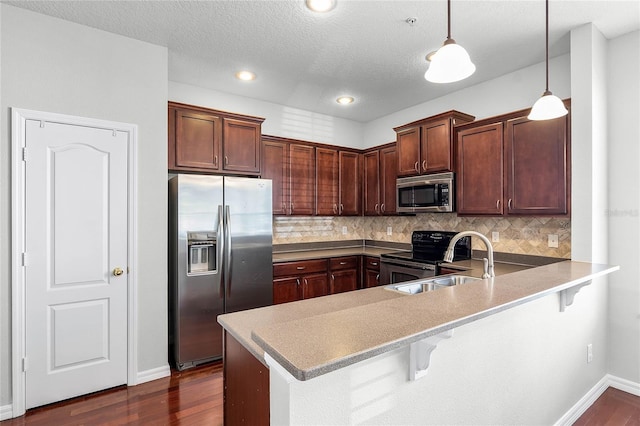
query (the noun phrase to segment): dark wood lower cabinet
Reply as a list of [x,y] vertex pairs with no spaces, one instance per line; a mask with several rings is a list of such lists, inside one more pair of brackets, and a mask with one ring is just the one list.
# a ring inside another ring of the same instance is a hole
[[379,258],[370,256],[363,256],[363,287],[366,288],[374,287],[380,285],[380,279],[379,281],[380,273],[380,262]]
[[242,424],[251,425],[270,425],[269,378],[269,369],[261,363],[229,333],[224,332],[224,354],[223,358],[224,380],[224,424],[230,426]]

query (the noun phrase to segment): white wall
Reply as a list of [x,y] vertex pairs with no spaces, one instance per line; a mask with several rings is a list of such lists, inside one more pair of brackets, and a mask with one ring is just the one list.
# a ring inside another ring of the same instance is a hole
[[[369,147],[395,141],[396,137],[393,128],[423,118],[451,110],[457,110],[474,116],[478,119],[489,117],[523,109],[530,108],[541,95],[545,88],[545,68],[543,62],[458,91],[437,99],[405,109],[367,123],[364,129],[364,147]],[[571,97],[570,55],[566,54],[550,60],[550,88],[553,93],[563,99]]]
[[10,150],[9,107],[15,107],[132,123],[139,125],[138,166],[138,324],[139,371],[167,368],[167,279],[165,266],[167,249],[166,224],[167,189],[166,184],[167,144],[167,122],[166,105],[168,90],[167,49],[1,4],[1,60],[3,65],[0,86],[2,97],[0,107],[2,128],[0,147],[0,326],[0,407],[11,403],[10,356],[11,339],[10,206]]
[[[414,382],[408,381],[408,347],[398,349],[304,382],[294,380],[289,383],[271,368],[271,423],[281,425],[403,424],[448,424],[491,425],[495,424],[550,425],[562,418],[606,373],[606,283],[599,279],[577,293],[573,304],[564,312],[559,312],[559,296],[554,294],[455,329],[452,337],[440,342],[432,355],[426,376]],[[586,345],[593,344],[594,360],[587,364]]]
[[311,112],[287,106],[234,95],[175,82],[169,82],[169,100],[226,111],[257,116],[265,118],[262,128],[263,134],[323,143],[356,148],[363,148],[362,131],[363,123]]
[[[609,263],[621,265],[620,271],[610,276],[609,313],[609,373],[640,384],[640,171],[640,126],[638,120],[640,113],[640,30],[609,41],[607,61],[608,85],[608,148],[609,156],[608,203],[604,209],[608,214],[609,238]],[[599,214],[606,214],[601,207]]]

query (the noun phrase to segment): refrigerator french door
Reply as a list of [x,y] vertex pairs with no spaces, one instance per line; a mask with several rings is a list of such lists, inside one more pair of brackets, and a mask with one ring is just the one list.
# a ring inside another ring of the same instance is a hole
[[169,330],[172,358],[176,367],[181,370],[222,357],[222,327],[216,322],[219,314],[272,305],[272,214],[271,181],[264,179],[180,174],[169,179]]

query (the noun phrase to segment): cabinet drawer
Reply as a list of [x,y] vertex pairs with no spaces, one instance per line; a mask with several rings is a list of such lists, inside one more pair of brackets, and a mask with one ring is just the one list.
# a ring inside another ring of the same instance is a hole
[[274,277],[298,275],[321,272],[326,272],[327,268],[327,263],[326,259],[321,259],[315,260],[289,262],[279,263],[274,264],[273,269],[273,273]]
[[358,262],[357,257],[353,256],[348,257],[329,258],[329,267],[331,271],[343,269],[352,269],[357,268]]
[[365,269],[376,270],[380,271],[379,270],[380,266],[380,259],[376,257],[365,256]]

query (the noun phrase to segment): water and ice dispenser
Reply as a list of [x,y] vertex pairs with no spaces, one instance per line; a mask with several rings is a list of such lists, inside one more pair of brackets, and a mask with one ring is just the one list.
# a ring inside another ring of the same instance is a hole
[[187,275],[197,275],[217,273],[217,240],[216,233],[212,231],[201,231],[197,232],[187,232],[187,244],[188,262]]

